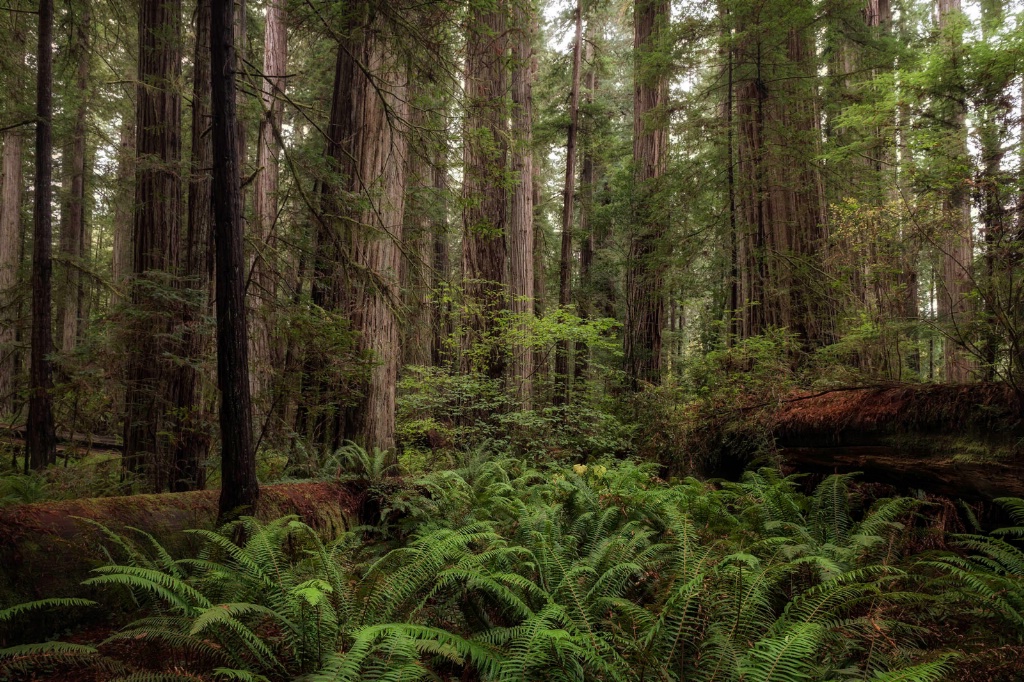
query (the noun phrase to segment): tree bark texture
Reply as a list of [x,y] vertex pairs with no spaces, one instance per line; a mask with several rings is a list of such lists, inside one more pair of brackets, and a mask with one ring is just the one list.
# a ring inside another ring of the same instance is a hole
[[[595,223],[594,217],[596,185],[602,173],[596,152],[595,121],[592,108],[598,87],[597,65],[594,58],[594,41],[598,32],[589,19],[587,27],[587,39],[585,43],[585,61],[589,64],[585,79],[585,99],[588,113],[584,120],[581,141],[583,149],[580,179],[580,208],[579,213],[580,253],[579,284],[576,296],[578,315],[585,320],[592,316],[594,292],[593,269],[596,248]],[[574,354],[575,358],[574,374],[578,382],[584,379],[590,363],[590,351],[586,343],[577,341]]]
[[213,143],[213,177],[214,235],[216,263],[217,373],[221,397],[220,408],[222,485],[219,500],[219,519],[226,520],[240,514],[254,513],[259,495],[255,457],[252,441],[252,413],[249,378],[248,349],[244,289],[246,276],[242,216],[242,204],[235,80],[234,13],[232,0],[211,0],[211,112]]
[[257,167],[253,199],[256,236],[253,246],[253,260],[248,291],[251,315],[250,361],[253,398],[258,414],[262,415],[270,410],[273,399],[270,394],[274,360],[272,350],[273,303],[278,292],[275,270],[269,259],[276,248],[276,229],[279,211],[278,190],[279,183],[278,140],[282,129],[287,78],[287,21],[285,0],[272,0],[267,7],[265,21],[263,75],[261,81],[262,113],[259,125],[257,148]]
[[2,195],[0,199],[0,418],[13,410],[16,385],[16,349],[17,297],[16,288],[19,266],[19,245],[21,237],[21,207],[24,184],[22,152],[23,148],[21,131],[9,130],[3,134],[2,178]]
[[[402,234],[404,256],[402,260],[401,284],[403,315],[401,334],[402,365],[430,365],[434,307],[430,302],[434,240],[434,204],[431,150],[429,140],[424,137],[416,140],[417,144],[409,144],[408,158],[406,209]],[[410,132],[428,130],[427,113],[422,106],[424,94],[421,87],[411,88]]]
[[[971,177],[950,178],[950,187],[943,198],[942,209],[945,230],[940,245],[940,283],[938,295],[938,316],[946,334],[943,350],[944,375],[948,383],[963,383],[972,380],[977,370],[977,363],[966,348],[971,341],[968,329],[974,311],[970,299],[973,288],[972,264],[973,258],[973,239],[968,188]],[[963,103],[954,100],[950,120],[952,128],[947,136],[948,148],[944,150],[951,168],[969,167],[969,155],[967,143],[966,111]],[[939,30],[946,32],[946,48],[953,63],[958,64],[962,59],[962,36],[957,34],[954,22],[962,13],[960,0],[936,0]]]
[[[508,307],[506,264],[506,239],[508,227],[506,175],[508,163],[507,48],[507,4],[500,0],[493,6],[472,5],[468,19],[465,96],[466,108],[463,184],[463,235],[462,260],[467,320],[465,326],[463,369],[479,368],[492,379],[501,379],[505,369],[505,350],[490,337],[498,330],[498,318]],[[489,345],[481,367],[474,367],[468,351],[479,344]]]
[[135,169],[136,142],[135,123],[132,117],[126,115],[120,126],[119,141],[117,151],[117,177],[114,200],[111,278],[112,289],[109,306],[116,307],[126,302],[125,294],[132,268],[133,251],[132,246]]
[[434,309],[432,318],[431,364],[435,367],[450,366],[452,359],[452,339],[453,327],[451,295],[451,282],[452,272],[449,239],[448,208],[447,202],[448,192],[448,172],[446,164],[440,160],[432,166],[432,186],[437,204],[433,225],[433,254],[431,278],[432,305]]
[[37,92],[36,125],[36,163],[33,220],[34,225],[31,286],[32,292],[32,321],[29,387],[29,409],[26,438],[26,468],[41,469],[54,462],[56,440],[52,404],[52,373],[49,357],[53,351],[51,310],[52,286],[52,225],[51,221],[52,177],[52,78],[53,0],[41,0],[38,13]]
[[[561,244],[559,278],[559,307],[565,311],[572,301],[572,262],[574,258],[573,233],[575,192],[580,80],[582,49],[582,8],[578,1],[575,13],[575,34],[569,108],[569,125],[567,135],[565,175],[564,179],[561,230]],[[569,402],[571,362],[571,342],[567,339],[560,339],[557,345],[555,363],[555,377],[556,383],[554,399],[556,403]]]
[[[516,2],[514,10],[513,68],[511,75],[512,98],[511,169],[515,184],[512,192],[508,231],[509,275],[510,306],[518,327],[516,336],[525,339],[530,329],[529,318],[533,316],[534,282],[534,254],[533,156],[532,141],[533,111],[532,97],[533,69],[533,51],[532,46],[534,18],[528,4]],[[524,410],[530,409],[532,400],[533,352],[527,343],[519,342],[511,348],[510,374],[515,392]]]
[[818,113],[813,80],[816,70],[813,36],[800,19],[805,5],[779,5],[776,14],[789,18],[781,28],[788,33],[781,52],[771,49],[777,42],[760,22],[764,15],[738,17],[739,36],[736,52],[736,122],[739,127],[737,146],[738,176],[737,180],[739,293],[740,338],[750,338],[775,327],[790,329],[808,349],[828,344],[834,336],[834,324],[821,287],[821,269],[827,240],[822,179],[815,161],[819,146]]
[[65,159],[65,174],[70,180],[70,190],[64,208],[66,214],[62,222],[64,228],[60,236],[60,248],[63,265],[58,289],[57,325],[60,335],[60,349],[66,353],[73,351],[82,329],[84,293],[82,270],[88,255],[84,247],[88,243],[86,215],[86,124],[88,112],[88,92],[91,58],[89,41],[90,21],[90,5],[87,0],[80,5],[80,15],[73,17],[72,54],[76,63],[74,117],[70,153]]
[[670,17],[670,4],[664,0],[636,0],[634,7],[634,42],[635,58],[633,160],[634,166],[634,214],[627,261],[626,282],[627,298],[624,345],[627,382],[631,390],[637,390],[645,383],[659,384],[661,377],[662,328],[664,323],[664,299],[665,241],[668,225],[667,203],[662,195],[660,180],[667,168],[668,144],[668,77],[658,53],[668,47],[663,44]]
[[202,361],[212,341],[204,323],[211,308],[211,284],[214,268],[212,185],[213,137],[211,114],[211,0],[197,0],[191,123],[191,164],[188,186],[188,213],[181,278],[177,282],[184,301],[178,325],[181,346],[177,353],[184,359],[174,369],[173,385],[174,415],[171,429],[173,433],[173,467],[169,482],[170,490],[177,492],[201,489],[205,486],[206,472],[204,466],[212,442],[207,425],[209,414],[202,386],[209,376],[204,376]]
[[[547,236],[543,230],[539,229],[538,217],[543,209],[542,203],[544,199],[543,186],[541,181],[543,157],[536,154],[532,160],[532,197],[534,213],[534,240],[533,249],[534,289],[533,312],[535,318],[540,319],[545,315],[547,299],[547,259],[548,243]],[[550,357],[546,349],[536,348],[533,353],[533,363],[534,371],[532,385],[533,396],[537,395],[537,380],[545,380],[549,372]],[[537,73],[537,61],[536,56],[533,61],[533,72]]]
[[373,17],[369,5],[358,11],[364,17],[351,31],[344,44],[339,48],[329,136],[329,156],[344,185],[342,191],[356,200],[340,204],[333,227],[347,260],[351,263],[345,288],[337,294],[358,335],[358,348],[372,364],[367,377],[356,386],[356,400],[345,420],[344,436],[368,449],[394,450],[397,377],[401,357],[397,310],[401,300],[399,282],[406,182],[407,133],[403,128],[408,120],[407,73],[382,19]]
[[164,355],[173,350],[168,340],[177,311],[167,299],[166,291],[175,286],[178,263],[181,199],[181,105],[177,85],[181,68],[181,0],[156,0],[141,4],[139,15],[139,82],[136,99],[136,180],[133,228],[133,280],[131,284],[132,319],[129,342],[123,464],[128,471],[147,474],[153,490],[165,489],[169,478],[168,444],[163,436],[166,414],[171,403],[173,369]]

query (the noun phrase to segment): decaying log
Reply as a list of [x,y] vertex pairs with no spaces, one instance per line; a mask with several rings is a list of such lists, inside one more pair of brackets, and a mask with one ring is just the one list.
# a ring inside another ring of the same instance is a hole
[[[105,549],[113,551],[100,529],[75,517],[97,520],[111,530],[143,540],[127,528],[137,528],[152,535],[176,557],[194,551],[194,539],[183,529],[214,528],[217,516],[219,490],[207,490],[194,492],[87,499],[19,505],[0,509],[0,609],[12,604],[50,596],[89,596],[80,584],[94,568],[106,560]],[[257,516],[267,520],[294,513],[327,537],[333,537],[359,522],[355,520],[362,499],[341,483],[296,483],[272,485],[262,487]]]
[[973,500],[987,500],[1003,496],[1024,497],[1024,432],[1021,428],[1020,408],[1013,390],[998,384],[972,384],[964,385],[908,385],[844,390],[792,396],[775,409],[763,412],[782,459],[799,471],[836,472],[862,471],[865,479],[887,483],[899,488]]

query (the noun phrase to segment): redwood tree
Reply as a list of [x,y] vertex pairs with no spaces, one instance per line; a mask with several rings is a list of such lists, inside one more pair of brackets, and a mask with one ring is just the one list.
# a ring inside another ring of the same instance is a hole
[[257,168],[254,186],[253,203],[256,233],[251,279],[249,290],[252,335],[250,339],[253,397],[259,413],[269,412],[271,399],[268,392],[273,361],[271,335],[271,306],[277,287],[274,269],[268,257],[276,242],[279,203],[278,198],[279,173],[278,164],[278,142],[283,121],[287,68],[287,38],[286,5],[285,0],[271,0],[267,6],[265,22],[263,72],[261,82],[262,115],[260,119],[257,144]]
[[123,459],[126,470],[148,474],[152,489],[166,488],[170,468],[167,459],[167,445],[162,436],[172,393],[171,381],[172,371],[165,357],[172,349],[168,343],[176,315],[165,293],[173,288],[178,264],[181,200],[181,107],[178,89],[181,67],[181,0],[155,0],[141,4],[139,14],[138,84],[136,102],[136,180],[133,228],[133,280],[131,284],[132,321],[130,330]]
[[[566,166],[563,190],[563,203],[561,227],[561,251],[559,281],[559,306],[564,309],[572,303],[572,292],[573,230],[576,175],[576,151],[577,143],[582,42],[582,8],[578,1],[575,13],[575,28],[569,110],[569,122],[566,151]],[[569,398],[570,368],[570,343],[566,338],[559,341],[556,353],[555,372],[557,385],[555,396],[556,402],[566,402]]]
[[[397,381],[400,358],[400,335],[395,308],[400,300],[399,279],[406,179],[407,136],[403,126],[409,115],[405,63],[397,57],[397,44],[390,39],[384,18],[376,14],[367,3],[354,7],[349,32],[338,52],[329,136],[328,155],[342,185],[331,193],[334,204],[333,236],[354,265],[346,270],[345,286],[333,293],[358,333],[358,347],[372,363],[367,376],[356,385],[357,398],[344,420],[343,435],[369,449],[394,449]],[[357,200],[342,205],[336,193],[339,188]]]
[[[533,122],[532,83],[534,77],[532,60],[533,16],[529,2],[516,1],[514,13],[513,67],[511,77],[512,97],[511,168],[515,183],[512,195],[508,231],[510,309],[519,319],[520,333],[526,333],[529,327],[525,320],[533,314],[534,284],[534,225],[532,128]],[[532,378],[534,368],[532,348],[524,344],[518,344],[512,350],[510,373],[524,410],[531,406]]]
[[204,379],[201,362],[211,340],[202,322],[210,307],[210,287],[214,269],[212,187],[213,143],[211,131],[211,0],[198,0],[195,13],[195,42],[191,107],[191,163],[188,185],[188,204],[187,223],[180,277],[177,282],[182,295],[182,312],[179,325],[181,342],[179,353],[184,359],[174,371],[174,443],[173,466],[170,487],[173,492],[201,489],[205,486],[204,460],[208,454],[210,442],[206,426],[208,411],[201,388]]
[[217,373],[221,397],[220,408],[222,485],[219,501],[219,517],[223,522],[241,513],[254,513],[259,494],[253,443],[244,285],[246,280],[242,218],[241,178],[239,172],[239,149],[236,107],[234,29],[234,3],[230,0],[211,0],[211,96],[213,151],[213,179],[214,233],[216,260]]
[[667,119],[668,81],[663,52],[671,5],[665,0],[636,0],[634,8],[634,114],[633,153],[634,175],[633,222],[629,245],[626,279],[627,298],[624,349],[627,382],[634,391],[644,382],[660,383],[662,330],[664,322],[664,244],[668,224],[660,179],[667,169],[668,137]]
[[64,158],[65,175],[69,180],[70,189],[63,207],[61,218],[60,251],[63,262],[63,276],[58,279],[57,323],[60,339],[60,349],[66,353],[73,350],[81,333],[84,297],[81,269],[89,241],[86,218],[86,124],[88,112],[90,69],[92,55],[89,40],[91,10],[89,0],[82,0],[78,13],[71,19],[74,23],[71,45],[71,51],[76,62],[74,119],[70,147]]
[[[468,19],[466,42],[466,112],[463,178],[463,220],[462,263],[468,320],[464,342],[467,349],[481,342],[490,344],[482,369],[492,379],[502,378],[506,366],[504,350],[488,338],[497,328],[497,317],[507,308],[506,235],[508,227],[506,175],[508,160],[508,107],[505,99],[508,86],[507,61],[507,4],[502,0],[492,4],[472,3]],[[464,367],[469,368],[469,354]]]
[[52,405],[52,375],[49,357],[53,350],[51,321],[52,227],[51,221],[52,173],[52,52],[53,0],[40,0],[38,15],[38,28],[35,197],[33,210],[34,224],[32,267],[32,322],[29,388],[29,411],[26,429],[26,467],[42,468],[55,461],[55,434]]

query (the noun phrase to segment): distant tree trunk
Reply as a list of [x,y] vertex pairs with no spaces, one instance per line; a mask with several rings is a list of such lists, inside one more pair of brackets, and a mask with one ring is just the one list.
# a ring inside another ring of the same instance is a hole
[[634,7],[634,40],[635,60],[633,160],[634,164],[634,222],[630,238],[626,277],[627,301],[624,347],[627,382],[631,390],[637,390],[645,383],[660,384],[662,364],[661,353],[664,318],[664,243],[668,226],[668,213],[661,192],[661,177],[667,169],[668,141],[668,78],[661,59],[650,59],[666,46],[662,44],[669,23],[670,5],[666,0],[636,0]]
[[[1011,99],[1007,90],[1010,83],[1009,78],[992,78],[987,81],[978,103],[975,125],[980,143],[982,164],[976,189],[984,231],[984,332],[982,347],[983,370],[982,379],[987,382],[995,381],[1000,347],[1002,343],[998,313],[999,280],[1011,274],[1007,266],[1013,259],[1006,249],[1008,188],[1013,182],[1002,169],[1005,153],[1003,142],[1010,137]],[[1005,24],[1003,0],[985,0],[981,3],[982,15],[982,38],[987,44]]]
[[[236,78],[245,76],[248,72],[248,68],[245,62],[245,52],[248,36],[247,0],[234,0],[233,15],[233,28]],[[248,155],[244,101],[247,96],[243,89],[237,89],[235,93],[236,102],[238,170],[240,183],[244,182],[248,177],[246,167]],[[243,183],[240,187],[243,216],[243,224],[245,220],[246,188]]]
[[18,129],[4,131],[2,166],[2,195],[0,199],[0,417],[4,416],[14,408],[14,393],[16,389],[15,337],[16,315],[16,287],[19,264],[19,245],[21,238],[21,206],[24,181],[22,170],[22,135]]
[[441,162],[433,164],[432,171],[433,189],[437,204],[433,227],[433,255],[431,277],[432,302],[433,308],[432,323],[431,362],[434,367],[448,366],[451,362],[452,306],[450,299],[451,272],[447,196],[447,167]]
[[166,442],[162,435],[167,411],[172,403],[171,368],[164,355],[173,350],[168,340],[176,314],[162,293],[173,287],[178,263],[181,198],[181,110],[178,83],[181,67],[181,0],[156,0],[139,5],[139,81],[136,103],[136,186],[133,231],[134,254],[131,299],[136,312],[129,344],[123,462],[127,471],[147,473],[153,490],[166,489],[170,473]]
[[728,266],[726,284],[727,288],[725,310],[725,346],[731,348],[738,336],[740,320],[739,308],[739,276],[736,187],[734,105],[735,51],[733,47],[732,22],[730,18],[731,11],[724,3],[719,3],[719,17],[721,24],[719,37],[720,45],[718,52],[724,64],[726,90],[720,106],[720,117],[724,122],[726,133],[725,145],[727,206],[728,216]]
[[[967,328],[971,321],[972,308],[969,296],[973,286],[972,274],[973,242],[967,178],[952,178],[951,186],[943,200],[942,212],[946,223],[946,234],[940,245],[941,259],[939,303],[938,310],[940,321],[945,327],[947,335],[943,348],[945,379],[951,383],[970,382],[978,366],[964,346],[969,342]],[[948,132],[948,152],[952,167],[968,166],[969,155],[967,145],[966,111],[961,103],[953,102],[952,123],[953,129]],[[950,18],[961,14],[960,0],[937,0],[940,31],[950,31]],[[950,35],[948,47],[953,53],[953,59],[959,63],[957,56],[962,50],[960,37]]]
[[88,91],[91,57],[89,42],[90,18],[90,6],[87,0],[81,4],[81,12],[74,20],[71,54],[77,63],[74,123],[69,157],[66,157],[65,168],[70,179],[70,190],[65,208],[66,215],[62,221],[63,228],[60,237],[60,249],[63,265],[57,304],[57,324],[61,338],[60,349],[66,353],[74,350],[81,329],[82,319],[82,282],[81,269],[85,252],[84,247],[87,242],[85,212],[86,195],[85,188],[86,160],[86,122],[88,111]]
[[249,290],[252,334],[250,339],[252,370],[251,375],[253,399],[259,415],[269,411],[272,398],[269,393],[272,370],[272,303],[278,294],[274,267],[266,260],[276,244],[275,232],[278,215],[278,147],[277,136],[281,134],[287,80],[287,29],[285,0],[271,0],[267,6],[265,22],[263,76],[261,81],[263,114],[260,120],[257,147],[257,170],[253,200],[256,234],[253,258],[253,268]]
[[[546,309],[547,277],[547,243],[546,236],[539,226],[538,216],[542,209],[541,157],[535,156],[532,160],[533,169],[532,190],[532,199],[534,210],[534,243],[533,247],[534,291],[533,313],[535,318],[539,319],[543,317]],[[536,349],[533,354],[534,379],[542,379],[547,376],[549,369],[549,358],[547,349]],[[536,381],[532,381],[533,398],[537,397]],[[534,72],[538,69],[534,58]]]
[[[519,333],[526,335],[530,328],[527,318],[533,314],[534,284],[534,208],[533,204],[532,93],[533,67],[532,59],[533,17],[528,5],[516,2],[514,13],[513,69],[511,74],[512,96],[512,134],[511,169],[515,184],[512,197],[508,231],[509,271],[510,309],[519,321]],[[513,346],[510,371],[514,388],[523,410],[530,410],[532,397],[533,353],[528,345],[520,343]]]
[[116,188],[114,194],[114,202],[111,279],[113,289],[110,300],[110,306],[114,307],[123,303],[125,290],[132,268],[132,234],[135,170],[135,127],[133,117],[125,116],[120,126],[120,136],[117,152]]
[[508,113],[505,101],[507,89],[507,4],[501,0],[493,6],[472,5],[467,28],[466,86],[465,90],[467,136],[464,146],[463,201],[463,272],[468,321],[464,343],[469,348],[484,341],[491,345],[482,369],[491,379],[501,379],[505,368],[505,351],[489,337],[497,328],[499,314],[507,308],[506,273],[507,191],[505,187],[508,158]]
[[[431,303],[431,265],[433,261],[434,239],[433,231],[435,218],[432,211],[432,194],[433,176],[429,141],[421,137],[413,150],[411,143],[408,158],[406,208],[402,233],[404,241],[400,290],[403,298],[404,322],[401,335],[402,365],[430,365],[434,307]],[[416,135],[416,131],[427,129],[427,116],[421,104],[424,94],[421,87],[411,88],[410,101],[414,103],[410,113],[411,135]],[[414,79],[423,76],[417,73]]]
[[53,350],[51,321],[52,227],[51,221],[52,173],[52,80],[53,0],[40,0],[38,14],[39,19],[37,65],[36,158],[34,192],[34,227],[32,269],[32,323],[29,389],[29,411],[26,432],[26,468],[41,469],[56,461],[55,432],[52,408],[52,376],[49,357]]
[[824,301],[820,278],[827,239],[822,182],[816,159],[820,151],[819,115],[814,82],[816,68],[813,36],[805,24],[813,9],[808,2],[772,4],[771,13],[779,14],[788,38],[780,45],[762,36],[764,13],[738,18],[737,70],[743,69],[736,79],[735,115],[740,134],[737,144],[739,238],[737,248],[739,276],[739,333],[742,339],[758,335],[773,327],[790,329],[809,350],[831,342],[834,334],[833,314]]
[[[575,13],[575,35],[569,109],[569,122],[566,151],[566,165],[563,189],[563,201],[561,227],[561,250],[559,280],[559,307],[564,310],[572,303],[573,224],[576,176],[576,157],[582,41],[582,11],[578,1]],[[570,342],[567,338],[558,342],[555,361],[555,390],[554,399],[557,404],[569,401],[571,353]]]
[[174,466],[169,482],[171,491],[180,492],[205,488],[205,472],[203,465],[209,451],[211,439],[207,430],[208,410],[203,398],[203,382],[202,359],[211,340],[202,322],[209,313],[211,294],[210,290],[214,267],[212,186],[213,146],[211,112],[211,0],[198,0],[196,5],[195,46],[193,69],[191,160],[188,188],[188,212],[182,275],[179,281],[184,300],[180,322],[181,347],[179,353],[184,360],[174,369]]
[[[594,228],[595,186],[600,173],[595,157],[594,121],[592,114],[582,136],[583,152],[580,185],[581,195],[579,229],[581,237],[579,286],[577,294],[577,308],[579,316],[585,320],[591,317],[593,304],[594,287],[592,270],[596,247]],[[586,103],[590,108],[593,104],[598,86],[597,66],[594,62],[594,44],[595,32],[590,20],[587,27],[588,39],[585,44],[586,60],[589,66],[586,76]],[[575,361],[574,374],[578,383],[584,379],[589,365],[590,357],[589,347],[584,342],[577,342],[575,350]]]
[[340,296],[358,336],[358,349],[369,355],[373,364],[364,383],[357,387],[358,398],[344,423],[344,435],[367,449],[394,450],[397,382],[401,348],[396,309],[400,301],[399,280],[406,180],[407,133],[403,128],[408,116],[407,75],[382,27],[369,26],[369,6],[364,4],[355,11],[358,23],[347,42],[339,48],[329,136],[329,156],[346,183],[345,192],[361,198],[358,207],[340,212],[336,231],[342,235],[342,246],[356,267]]
[[221,397],[220,408],[222,485],[219,501],[219,517],[222,522],[238,515],[253,513],[259,496],[255,457],[252,441],[252,414],[248,365],[248,350],[244,288],[246,278],[239,161],[238,125],[236,111],[234,28],[233,4],[231,0],[211,0],[211,100],[213,148],[213,179],[214,233],[216,261],[217,373]]

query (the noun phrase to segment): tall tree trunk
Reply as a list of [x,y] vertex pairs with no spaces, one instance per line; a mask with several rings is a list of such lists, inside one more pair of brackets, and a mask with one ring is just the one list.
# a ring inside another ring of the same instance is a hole
[[[566,150],[566,165],[563,189],[563,201],[561,227],[561,249],[559,279],[559,306],[564,311],[572,302],[572,292],[573,230],[576,175],[576,155],[582,46],[582,13],[579,1],[575,11],[575,38],[573,50],[573,62],[569,109],[569,123]],[[564,403],[569,401],[571,352],[569,339],[560,339],[557,345],[555,363],[555,391],[554,398],[556,403]]]
[[[511,74],[512,96],[512,136],[511,169],[515,184],[512,195],[508,237],[510,305],[517,321],[519,334],[526,336],[530,328],[529,319],[533,313],[534,285],[534,254],[533,158],[532,139],[533,114],[532,109],[533,53],[532,44],[534,18],[529,4],[517,2],[514,9],[513,69]],[[519,343],[512,348],[510,373],[515,391],[523,410],[530,409],[532,400],[533,352],[529,344]]]
[[172,396],[172,369],[164,356],[172,350],[168,340],[177,311],[170,309],[165,292],[174,285],[178,262],[181,200],[181,109],[178,89],[181,67],[181,0],[156,0],[141,4],[139,15],[139,81],[136,103],[136,185],[133,230],[133,275],[131,298],[135,311],[129,349],[123,463],[128,472],[147,473],[152,489],[166,489],[170,473],[167,444],[161,434]]
[[[580,318],[586,320],[592,316],[594,286],[592,270],[596,247],[594,228],[595,191],[598,177],[602,174],[595,159],[596,142],[594,138],[595,121],[592,111],[588,116],[582,137],[583,152],[580,185],[581,195],[579,229],[581,237],[579,288],[577,295],[577,307]],[[589,109],[593,105],[598,87],[597,66],[594,60],[594,42],[597,32],[589,19],[587,29],[588,38],[585,44],[586,60],[589,65],[586,76],[586,103]],[[578,384],[584,379],[590,362],[590,349],[584,342],[576,342],[574,374]]]
[[252,438],[252,421],[244,286],[246,278],[242,218],[242,205],[235,81],[234,14],[232,0],[211,0],[211,99],[213,150],[213,178],[214,234],[216,262],[217,374],[221,397],[220,408],[222,484],[219,501],[219,519],[224,521],[241,514],[254,513],[259,494]]
[[[966,331],[973,313],[969,295],[973,287],[972,273],[973,241],[967,182],[969,178],[951,178],[951,186],[943,200],[942,212],[946,226],[946,233],[940,245],[941,270],[938,313],[947,335],[943,348],[945,380],[951,383],[963,383],[971,380],[978,366],[965,347],[970,341]],[[952,128],[948,134],[948,156],[951,168],[967,167],[969,156],[967,144],[966,111],[961,103],[953,101],[951,116]],[[947,33],[955,30],[951,21],[961,14],[960,0],[936,0],[940,30],[946,32],[946,46],[955,65],[962,60],[962,36]]]
[[739,274],[737,217],[735,150],[734,102],[735,52],[732,44],[733,34],[729,11],[722,2],[719,7],[719,17],[722,21],[719,38],[721,44],[719,55],[724,57],[726,90],[722,105],[721,117],[724,121],[726,129],[726,180],[728,220],[729,257],[727,281],[727,291],[725,339],[726,347],[731,347],[738,337],[740,321],[739,304]]
[[19,130],[13,129],[4,132],[3,139],[2,174],[2,195],[0,199],[0,417],[6,416],[14,408],[14,394],[16,390],[15,331],[17,318],[15,290],[19,266],[19,244],[21,237],[21,206],[24,181],[22,170],[22,136]]
[[211,284],[214,268],[212,185],[213,147],[211,112],[211,0],[198,0],[196,10],[191,127],[191,164],[188,187],[188,213],[182,273],[179,283],[184,301],[180,322],[181,347],[178,353],[185,359],[174,369],[174,466],[169,482],[171,490],[177,492],[201,489],[205,486],[204,462],[209,452],[211,439],[207,429],[208,409],[203,397],[203,382],[202,359],[211,340],[201,320],[210,313]]
[[[425,135],[416,140],[417,144],[410,146],[408,157],[406,209],[403,230],[404,256],[402,260],[401,284],[400,289],[403,297],[404,321],[401,337],[402,365],[430,365],[434,307],[431,303],[431,268],[434,246],[434,217],[432,213],[432,194],[433,176],[429,141]],[[427,113],[422,105],[424,94],[420,87],[411,88],[410,135],[416,135],[416,131],[427,130]],[[413,80],[423,77],[417,72]]]
[[[464,343],[467,350],[480,343],[490,344],[482,369],[491,379],[501,379],[505,368],[505,352],[490,336],[497,328],[499,314],[507,308],[506,273],[507,191],[504,184],[508,161],[508,113],[505,100],[507,89],[507,3],[501,0],[493,6],[472,5],[468,20],[465,99],[466,103],[466,138],[464,147],[463,198],[463,277],[468,321]],[[466,353],[464,365],[469,368],[470,353]]]
[[132,116],[125,116],[121,123],[117,153],[116,187],[114,193],[114,203],[111,277],[112,291],[110,301],[110,307],[120,306],[125,300],[124,296],[132,268],[132,241],[135,170],[136,140],[135,124]]
[[[814,11],[808,2],[772,4],[770,11],[737,16],[736,67],[743,72],[735,79],[735,115],[738,127],[737,240],[739,333],[742,338],[754,337],[773,327],[790,329],[808,349],[830,343],[834,332],[831,309],[825,304],[820,279],[827,241],[822,180],[815,158],[820,154],[819,116],[814,78],[817,72],[812,36],[807,27],[807,17]],[[781,45],[765,38],[764,21],[779,21],[771,30],[785,31],[787,38]]]
[[668,226],[668,214],[660,180],[667,167],[668,143],[668,79],[662,59],[651,58],[668,47],[663,44],[669,21],[670,5],[666,0],[636,0],[634,7],[634,125],[633,148],[634,176],[634,213],[626,272],[627,306],[624,346],[627,382],[631,390],[638,390],[643,383],[660,384],[662,363],[661,355],[664,302],[665,239]]
[[86,129],[86,120],[88,112],[88,91],[91,57],[89,42],[90,18],[90,4],[87,0],[82,3],[80,16],[75,17],[72,41],[72,52],[77,63],[74,123],[70,148],[69,165],[65,166],[70,178],[70,191],[65,208],[67,217],[62,221],[64,228],[60,236],[60,248],[63,265],[57,304],[57,324],[61,338],[60,349],[66,353],[74,350],[82,326],[82,280],[81,271],[85,250],[87,224],[85,219]]
[[342,212],[336,228],[343,237],[342,245],[355,268],[342,295],[347,312],[358,335],[358,348],[374,362],[365,380],[357,388],[358,399],[345,420],[344,436],[368,449],[394,450],[397,380],[400,357],[400,337],[396,309],[400,301],[399,280],[406,180],[407,133],[402,127],[408,116],[407,79],[405,69],[381,26],[370,26],[370,6],[362,5],[356,13],[358,23],[339,50],[329,136],[329,157],[346,182],[345,193],[360,197],[357,208]]
[[252,370],[251,377],[254,404],[258,415],[266,414],[271,408],[270,381],[272,374],[272,341],[271,336],[273,308],[272,304],[278,294],[274,268],[266,259],[275,249],[278,212],[278,137],[281,133],[286,88],[287,62],[286,0],[271,0],[267,6],[265,22],[263,76],[261,82],[263,115],[260,120],[257,149],[257,170],[253,200],[256,233],[249,295],[252,333],[250,338]]
[[437,206],[433,226],[433,255],[431,277],[432,304],[434,308],[432,319],[431,364],[435,367],[449,366],[451,362],[452,311],[451,296],[451,265],[449,244],[447,168],[440,160],[432,166],[432,184]]
[[38,13],[37,94],[36,129],[36,159],[32,272],[32,324],[29,387],[29,411],[26,432],[26,468],[40,469],[56,461],[55,432],[52,407],[52,375],[49,357],[53,350],[51,321],[52,227],[51,221],[52,171],[52,76],[53,0],[40,0]]
[[[535,156],[532,160],[533,169],[532,188],[532,198],[534,210],[534,243],[533,248],[534,290],[533,313],[535,318],[539,319],[544,317],[546,309],[547,277],[547,240],[543,230],[538,229],[538,216],[542,209],[541,157]],[[546,349],[538,348],[533,353],[534,380],[543,379],[548,375],[550,358]],[[536,381],[532,381],[533,398],[537,397]],[[537,69],[535,57],[534,62],[534,73]]]
[[[976,189],[984,231],[984,332],[982,347],[982,378],[986,381],[995,381],[1001,341],[998,314],[999,280],[1006,281],[1009,273],[1004,264],[1013,261],[1006,249],[1007,225],[1006,206],[1007,202],[1006,189],[1011,183],[1001,168],[1005,154],[1003,143],[1010,135],[1011,99],[1007,92],[1010,82],[1008,77],[988,79],[978,104],[975,125],[980,141],[982,166]],[[985,0],[981,3],[982,15],[982,37],[985,42],[991,41],[1003,26],[1005,19],[1002,0]]]

